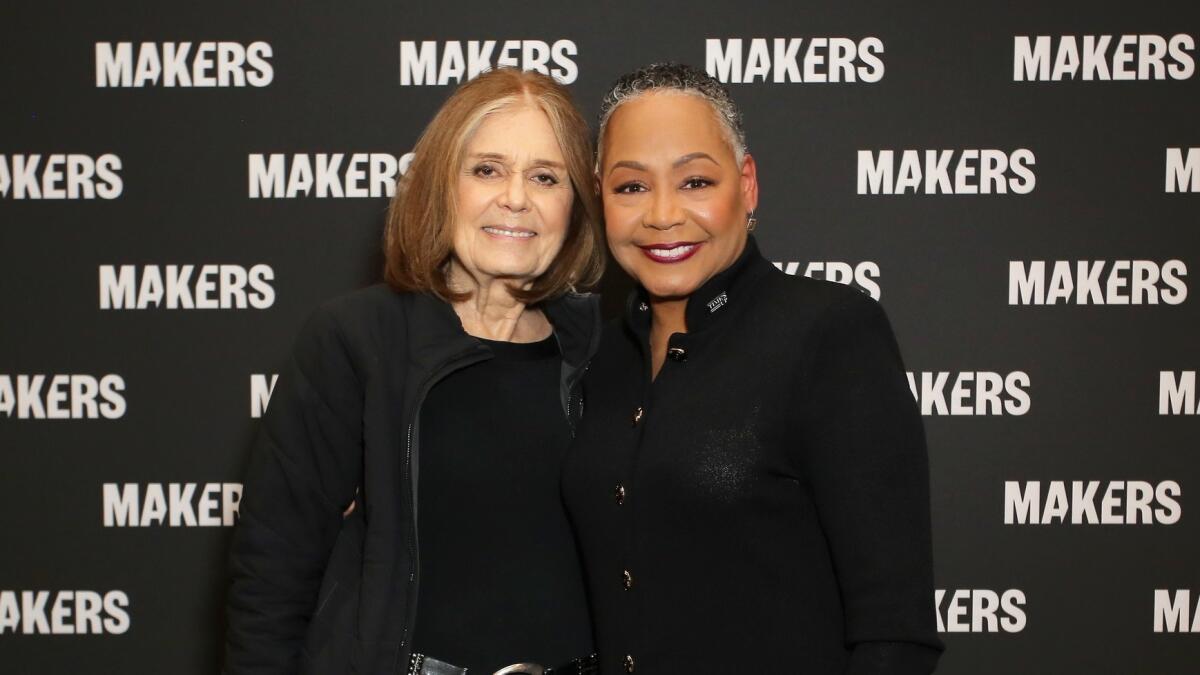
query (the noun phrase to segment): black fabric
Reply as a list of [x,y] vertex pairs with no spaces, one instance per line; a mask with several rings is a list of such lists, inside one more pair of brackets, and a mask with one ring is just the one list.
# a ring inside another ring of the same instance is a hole
[[922,425],[888,321],[876,301],[846,286],[783,274],[762,259],[752,238],[743,256],[690,297],[686,314],[689,332],[670,336],[671,357],[651,384],[648,340],[650,316],[639,293],[632,296],[625,319],[608,326],[583,386],[587,411],[564,470],[564,491],[583,551],[603,673],[621,673],[629,655],[640,673],[804,672],[811,675],[924,674],[934,669],[942,646],[935,629],[927,463]]
[[592,652],[590,620],[578,554],[561,498],[560,477],[563,456],[572,437],[558,395],[561,357],[553,336],[540,342],[525,344],[481,340],[492,350],[493,358],[454,372],[432,388],[421,411],[420,508],[422,574],[413,644],[416,651],[476,672],[489,673],[516,662],[559,664]]
[[[407,675],[463,675],[467,673],[467,669],[443,662],[437,659],[414,653]],[[594,653],[564,663],[547,667],[542,664],[535,664],[543,667],[542,675],[597,675],[599,666],[597,657]],[[514,671],[514,675],[528,675],[535,672],[534,668],[522,669]]]
[[[428,389],[455,370],[490,358],[490,349],[465,333],[452,307],[428,294],[396,293],[380,284],[326,303],[311,316],[297,338],[290,361],[281,372],[251,457],[231,549],[225,672],[232,674],[395,674],[408,666],[419,577],[417,505],[420,441],[413,429]],[[571,423],[578,417],[578,381],[598,341],[598,297],[567,295],[544,306],[563,354],[558,396]],[[345,519],[342,513],[353,499],[359,506]]]

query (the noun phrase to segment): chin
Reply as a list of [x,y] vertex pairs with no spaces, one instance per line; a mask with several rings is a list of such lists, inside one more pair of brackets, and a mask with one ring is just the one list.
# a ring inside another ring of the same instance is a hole
[[493,276],[530,277],[536,276],[538,264],[536,260],[526,260],[504,256],[496,256],[485,260],[481,260],[479,265],[480,269]]
[[656,279],[652,278],[640,281],[650,295],[660,298],[686,298],[696,291],[700,285],[689,280],[681,279]]
[[[660,298],[686,298],[696,291],[702,284],[704,280],[700,271],[702,266],[696,265],[696,257],[683,262],[671,264],[656,263],[645,259],[640,250],[631,251],[629,259],[630,265],[622,265],[627,273],[652,296]],[[624,262],[618,259],[618,263]]]
[[504,280],[515,286],[520,287],[533,282],[539,275],[534,271],[523,269],[496,269],[494,270],[484,270],[485,274],[490,278]]

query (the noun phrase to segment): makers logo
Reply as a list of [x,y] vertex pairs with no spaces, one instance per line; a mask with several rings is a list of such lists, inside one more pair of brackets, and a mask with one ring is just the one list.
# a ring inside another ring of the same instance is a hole
[[1159,415],[1200,415],[1200,406],[1197,402],[1196,386],[1197,382],[1197,374],[1195,370],[1189,370],[1176,373],[1171,371],[1160,371],[1159,402],[1158,411]]
[[1008,589],[1001,592],[984,589],[935,589],[935,602],[937,609],[937,632],[942,633],[1019,633],[1026,627],[1026,594],[1020,589]]
[[236,42],[199,42],[193,50],[193,42],[141,42],[136,51],[135,61],[133,42],[95,42],[95,87],[102,88],[183,87],[203,88],[210,87],[267,87],[272,81],[275,73],[269,59],[274,55],[271,45],[261,40],[246,45]]
[[809,38],[751,38],[747,48],[742,38],[723,39],[711,38],[705,40],[706,68],[709,75],[724,83],[772,82],[777,83],[876,83],[884,76],[884,64],[880,57],[884,50],[883,41],[876,37],[867,37],[857,40],[841,37],[813,37]]
[[1186,300],[1188,288],[1183,278],[1187,276],[1187,265],[1178,259],[1160,263],[1148,260],[1127,260],[1105,261],[1101,260],[1057,261],[1009,261],[1008,305],[1126,305],[1157,304],[1180,305]]
[[116,199],[122,194],[123,188],[122,178],[117,172],[122,169],[121,158],[114,154],[108,153],[95,157],[85,154],[46,154],[44,163],[42,154],[26,154],[0,155],[0,196],[17,200],[30,199],[37,200]]
[[142,485],[135,483],[106,483],[102,485],[103,527],[229,527],[235,524],[243,488],[242,483],[149,483]]
[[[1023,415],[1029,412],[1031,405],[1029,375],[1022,371],[1003,373],[981,371],[977,372],[908,372],[907,377],[910,389],[919,406],[922,415],[978,416]],[[954,378],[947,398],[946,389],[953,373]]]
[[278,374],[251,374],[250,379],[250,400],[251,418],[261,418],[265,413],[275,386],[278,380]]
[[397,157],[389,153],[356,153],[348,155],[341,153],[293,154],[289,156],[282,153],[266,154],[257,153],[248,155],[248,182],[249,198],[357,198],[393,196],[396,182],[408,169],[414,156],[411,152]]
[[[1036,184],[1036,177],[1031,167],[1036,163],[1034,153],[1030,150],[1022,148],[1010,151],[991,149],[940,150],[902,150],[898,167],[895,150],[859,150],[857,168],[857,194],[881,194],[885,195],[924,194],[984,195],[1013,193],[1023,195],[1032,192]],[[950,166],[957,155],[952,176]]]
[[33,591],[0,590],[0,636],[7,633],[29,635],[124,634],[130,629],[130,617],[128,611],[130,601],[127,593],[119,590],[101,592],[85,590]]
[[1190,589],[1177,589],[1173,591],[1168,589],[1155,589],[1153,604],[1153,633],[1200,633],[1200,594],[1196,594],[1193,606],[1193,595]]
[[568,39],[560,39],[550,43],[539,40],[506,40],[501,43],[496,40],[470,41],[400,41],[399,47],[400,86],[456,84],[471,79],[488,70],[498,67],[510,67],[549,75],[562,84],[574,83],[580,73],[573,57],[578,55],[577,43]]
[[1166,168],[1165,191],[1169,193],[1195,193],[1200,192],[1200,148],[1166,148]]
[[16,374],[0,374],[0,415],[10,418],[25,419],[119,419],[126,413],[127,405],[123,393],[127,387],[122,375],[108,374],[99,377],[85,374]]
[[100,265],[98,270],[99,282],[99,309],[104,310],[138,310],[154,308],[173,309],[266,309],[274,304],[276,295],[271,283],[276,275],[269,264],[257,264],[248,268],[234,264],[166,265]]
[[1125,35],[1084,35],[1077,39],[1075,35],[1053,36],[1015,36],[1013,51],[1013,81],[1051,81],[1074,80],[1090,81],[1183,80],[1191,78],[1195,72],[1195,40],[1191,35],[1179,34],[1171,36],[1129,34]]
[[1181,519],[1181,485],[1175,480],[1165,480],[1154,484],[1144,481],[1024,481],[1006,481],[1004,487],[1004,524],[1013,525],[1085,524],[1090,525],[1173,525]]

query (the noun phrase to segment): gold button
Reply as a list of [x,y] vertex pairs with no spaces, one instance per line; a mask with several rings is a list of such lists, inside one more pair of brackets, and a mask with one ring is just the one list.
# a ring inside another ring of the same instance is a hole
[[635,668],[635,663],[634,658],[630,655],[625,655],[623,662],[623,667],[626,673],[630,673],[634,672]]
[[667,350],[668,358],[676,362],[683,362],[687,360],[687,354],[686,350],[680,347],[672,347]]
[[633,421],[633,426],[637,426],[644,416],[645,412],[643,408],[639,406],[636,409],[633,414],[632,423]]
[[618,484],[615,489],[614,494],[615,501],[618,505],[622,505],[624,501],[626,493],[625,487],[621,484]]

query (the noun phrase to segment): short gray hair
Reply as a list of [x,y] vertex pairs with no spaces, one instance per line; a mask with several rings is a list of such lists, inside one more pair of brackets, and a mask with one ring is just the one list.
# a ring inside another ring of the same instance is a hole
[[726,88],[717,80],[700,69],[684,64],[669,62],[653,64],[621,76],[603,97],[599,117],[599,129],[597,147],[597,170],[601,161],[607,125],[612,115],[619,106],[644,94],[659,91],[672,91],[696,96],[707,102],[712,109],[740,166],[747,150],[742,115]]

